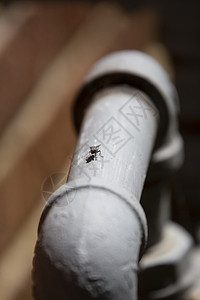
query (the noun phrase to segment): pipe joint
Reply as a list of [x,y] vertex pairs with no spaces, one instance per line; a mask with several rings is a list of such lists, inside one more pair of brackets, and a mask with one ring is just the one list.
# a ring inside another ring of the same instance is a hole
[[167,73],[163,69],[154,59],[143,53],[136,51],[121,51],[108,55],[103,58],[94,66],[89,74],[86,78],[85,82],[76,99],[74,107],[74,121],[76,129],[80,130],[81,124],[85,113],[97,93],[102,90],[109,87],[127,85],[131,87],[136,88],[147,94],[152,102],[158,110],[159,116],[159,125],[150,167],[148,179],[154,180],[163,176],[169,176],[170,173],[176,171],[182,165],[184,156],[183,149],[183,141],[178,131],[177,116],[179,112],[179,105],[177,92]]
[[96,64],[87,77],[84,85],[76,100],[74,108],[74,118],[76,127],[80,130],[79,138],[68,178],[68,183],[62,187],[51,196],[44,209],[40,223],[35,253],[33,277],[35,284],[35,296],[37,300],[87,299],[112,300],[137,300],[137,267],[141,252],[145,245],[147,238],[146,220],[140,202],[141,195],[153,149],[155,153],[167,145],[176,130],[176,116],[178,108],[175,91],[166,74],[156,62],[145,54],[133,51],[122,51],[105,57]]

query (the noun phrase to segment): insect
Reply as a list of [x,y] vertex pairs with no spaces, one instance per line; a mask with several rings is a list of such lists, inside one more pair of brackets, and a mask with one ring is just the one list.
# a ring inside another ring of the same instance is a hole
[[98,148],[102,145],[100,144],[96,146],[90,146],[89,156],[86,158],[86,163],[88,163],[94,160],[97,160],[97,153],[100,157],[104,157],[101,155],[101,150]]

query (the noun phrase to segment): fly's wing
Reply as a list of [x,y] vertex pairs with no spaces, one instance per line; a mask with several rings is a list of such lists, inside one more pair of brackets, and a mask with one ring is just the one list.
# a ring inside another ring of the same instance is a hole
[[86,158],[86,163],[88,163],[92,161],[93,159],[94,161],[94,155],[92,155]]

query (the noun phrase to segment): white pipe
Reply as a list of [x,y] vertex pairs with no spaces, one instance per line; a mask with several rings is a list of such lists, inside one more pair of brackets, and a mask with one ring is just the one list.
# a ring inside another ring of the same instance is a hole
[[76,107],[75,122],[80,125],[78,113],[84,117],[80,132],[80,136],[67,183],[52,195],[44,209],[40,223],[38,240],[35,251],[33,279],[35,283],[35,299],[40,300],[63,300],[86,299],[137,300],[137,267],[140,253],[145,244],[146,238],[146,220],[139,202],[147,170],[155,142],[157,129],[157,151],[165,145],[176,126],[175,118],[176,112],[175,95],[174,90],[165,73],[158,64],[146,55],[136,52],[128,51],[111,55],[101,60],[94,68],[86,80],[86,84],[80,93]]

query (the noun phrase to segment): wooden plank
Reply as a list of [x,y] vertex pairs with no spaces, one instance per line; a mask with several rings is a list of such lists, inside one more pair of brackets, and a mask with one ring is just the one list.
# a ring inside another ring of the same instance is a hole
[[159,33],[159,29],[160,19],[158,15],[155,10],[148,8],[143,8],[132,12],[127,13],[129,21],[125,27],[124,25],[123,33],[121,34],[120,41],[117,39],[113,45],[113,51],[117,50],[130,49],[134,49],[143,50],[145,46],[158,40]]
[[[69,161],[69,157],[75,144],[75,136],[71,120],[71,107],[74,97],[82,82],[85,75],[94,62],[106,53],[123,48],[125,46],[121,42],[123,36],[133,31],[129,28],[135,26],[141,30],[139,34],[143,35],[146,30],[149,32],[147,41],[149,41],[149,34],[154,37],[155,23],[151,13],[149,17],[152,21],[147,22],[148,15],[145,11],[145,24],[148,24],[148,29],[144,25],[144,19],[136,18],[134,23],[133,19],[137,14],[130,15],[121,10],[117,5],[107,3],[96,6],[92,14],[73,36],[44,72],[32,91],[24,104],[6,128],[0,141],[0,175],[1,205],[0,218],[4,226],[0,226],[0,249],[2,249],[28,213],[41,192],[41,188],[44,178],[54,172],[60,171],[62,165],[68,165]],[[133,36],[129,48],[142,47],[146,46],[146,38],[138,44]],[[149,25],[152,24],[152,33]]]
[[90,10],[90,6],[82,3],[73,4],[71,3],[50,3],[18,2],[9,6],[3,12],[0,17],[0,110],[1,114],[0,119],[0,133],[19,107],[24,101],[29,92],[31,87],[36,81],[47,65],[66,42],[75,30],[86,17]]
[[31,294],[31,274],[33,254],[34,248],[37,232],[37,225],[39,220],[41,209],[41,204],[34,209],[29,217],[28,221],[24,224],[23,228],[19,231],[7,249],[2,254],[0,258],[0,284],[1,300],[14,300],[18,299],[25,300],[22,296],[26,296],[26,300],[32,299]]
[[148,45],[144,48],[144,52],[151,56],[152,57],[159,63],[160,63],[162,67],[163,67],[170,77],[173,82],[175,79],[175,77],[173,65],[171,57],[168,51],[164,45],[159,42],[153,42],[153,43],[146,44]]

